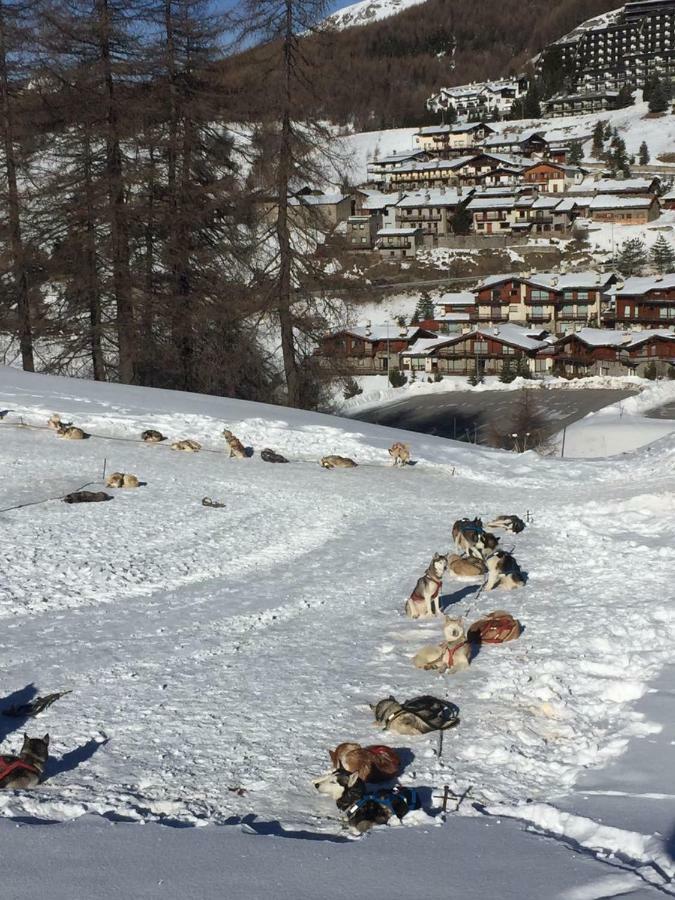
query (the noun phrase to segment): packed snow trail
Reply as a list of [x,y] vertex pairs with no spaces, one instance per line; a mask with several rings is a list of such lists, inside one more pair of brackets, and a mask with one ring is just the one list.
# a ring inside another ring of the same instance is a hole
[[[526,800],[552,805],[569,790],[581,770],[618,757],[631,736],[649,733],[651,725],[631,707],[668,659],[675,629],[668,579],[675,555],[671,538],[675,515],[675,441],[668,439],[617,461],[561,461],[489,451],[343,420],[231,401],[0,372],[0,403],[38,425],[55,410],[91,431],[131,437],[154,426],[173,437],[196,437],[217,449],[223,425],[257,449],[254,459],[237,461],[215,454],[184,455],[134,443],[60,441],[50,432],[0,427],[0,463],[4,475],[0,505],[57,494],[100,472],[103,456],[111,469],[136,473],[148,486],[135,491],[116,491],[113,503],[70,507],[57,501],[1,514],[0,600],[3,695],[74,689],[28,728],[52,734],[50,777],[37,791],[0,795],[0,814],[21,819],[64,820],[95,812],[115,819],[195,824],[239,822],[253,815],[298,830],[341,832],[335,806],[312,790],[308,780],[328,766],[327,748],[347,739],[409,748],[405,780],[421,788],[427,810],[444,783],[460,791],[470,784],[479,802],[511,808]],[[441,640],[439,623],[414,623],[402,617],[403,602],[434,552],[450,550],[452,521],[464,515],[524,514],[529,508],[534,520],[521,535],[501,538],[530,576],[523,591],[482,595],[477,606],[470,603],[477,587],[446,578],[443,592],[452,614],[506,608],[521,619],[526,632],[510,646],[483,648],[467,672],[443,678],[415,670],[409,657],[424,644]],[[429,691],[459,703],[463,723],[446,735],[443,758],[436,758],[436,736],[409,740],[375,731],[368,704],[392,693],[401,699]],[[374,466],[332,473],[306,464],[268,465],[257,456],[264,445],[303,459],[339,452]],[[387,466],[386,447],[395,439],[411,440],[418,465],[399,471]],[[17,745],[13,719],[0,719],[3,751]],[[201,507],[204,494],[226,502],[221,511]],[[433,821],[415,813],[410,825]]]

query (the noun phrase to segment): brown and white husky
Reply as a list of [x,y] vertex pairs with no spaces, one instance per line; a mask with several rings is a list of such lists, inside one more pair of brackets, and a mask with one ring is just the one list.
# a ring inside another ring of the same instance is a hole
[[44,774],[48,758],[49,734],[45,734],[43,738],[31,738],[24,734],[23,746],[18,756],[11,755],[7,756],[0,755],[0,789],[9,790],[32,788],[39,784]]
[[435,553],[425,573],[418,581],[410,597],[405,603],[405,612],[408,617],[415,619],[435,616],[440,612],[439,597],[442,583],[443,575],[447,567],[447,556]]

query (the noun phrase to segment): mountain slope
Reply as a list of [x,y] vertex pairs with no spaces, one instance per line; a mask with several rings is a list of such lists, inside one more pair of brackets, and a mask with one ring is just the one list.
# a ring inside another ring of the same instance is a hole
[[333,14],[327,19],[327,24],[340,30],[356,26],[366,25],[397,14],[407,8],[425,2],[425,0],[363,0],[344,7]]
[[[436,122],[439,118],[425,109],[426,99],[444,86],[483,80],[525,70],[530,60],[547,45],[589,18],[616,8],[616,0],[562,0],[552,5],[549,0],[452,0],[426,0],[394,13],[393,0],[381,0],[377,6],[372,2],[359,4],[337,13],[338,31],[306,37],[304,51],[313,69],[306,97],[302,97],[302,109],[308,114],[338,123],[353,125],[357,131],[373,130]],[[260,92],[260,71],[267,71],[264,47],[231,59],[223,66],[227,96],[242,98],[241,116],[246,117],[251,97]],[[386,17],[358,25],[371,15],[375,17],[386,11]]]

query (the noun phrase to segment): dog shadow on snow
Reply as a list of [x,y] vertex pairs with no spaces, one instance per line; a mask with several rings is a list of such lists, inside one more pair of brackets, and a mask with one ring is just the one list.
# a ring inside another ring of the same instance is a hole
[[8,695],[0,700],[0,744],[16,731],[21,731],[24,727],[29,718],[28,716],[17,716],[19,717],[5,715],[6,712],[14,707],[20,707],[31,702],[37,697],[38,691],[34,683],[30,683],[23,688]]
[[463,587],[451,594],[443,594],[440,598],[440,609],[442,613],[445,613],[457,604],[467,600],[471,600],[473,596],[479,591],[481,585],[471,584]]
[[102,740],[90,739],[85,743],[62,755],[60,758],[50,757],[48,761],[45,776],[45,780],[66,772],[71,771],[90,759],[103,746],[110,740],[106,738]]

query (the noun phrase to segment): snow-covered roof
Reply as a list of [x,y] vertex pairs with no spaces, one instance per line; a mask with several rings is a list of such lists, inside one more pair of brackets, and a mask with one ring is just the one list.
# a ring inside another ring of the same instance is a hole
[[620,195],[613,195],[603,194],[593,197],[589,205],[590,210],[618,209],[637,208],[649,208],[654,201],[653,197],[640,197]]
[[550,342],[543,339],[545,334],[543,330],[528,328],[509,323],[497,326],[478,326],[462,334],[415,341],[404,354],[409,356],[418,355],[426,355],[444,346],[462,342],[472,337],[487,338],[503,342],[526,351],[534,351],[550,347]]
[[591,347],[621,347],[628,350],[656,337],[675,341],[675,333],[665,329],[659,329],[640,331],[620,331],[607,329],[583,328],[576,332],[569,332],[560,339],[561,344],[573,337]]
[[435,188],[407,194],[398,204],[398,208],[440,207],[445,206],[454,207],[466,200],[470,194],[460,193],[455,189]]
[[642,296],[652,291],[658,291],[671,290],[675,289],[675,273],[670,273],[660,276],[628,277],[622,281],[618,282],[607,292],[611,295],[620,296]]
[[463,306],[475,304],[475,295],[470,291],[462,291],[460,292],[456,292],[444,294],[439,297],[434,301],[434,305],[443,306]]
[[393,206],[396,206],[406,194],[388,193],[366,189],[360,189],[360,193],[367,195],[361,204],[364,209],[372,211],[383,209]]
[[333,334],[339,334],[346,333],[354,337],[370,341],[397,340],[409,340],[420,331],[419,326],[400,326],[396,323],[385,323],[373,325],[356,326],[338,330]]
[[443,124],[441,125],[427,126],[421,127],[417,133],[417,135],[449,134],[452,130],[452,126],[448,124]]
[[541,209],[555,209],[559,206],[560,202],[559,196],[539,196],[532,204],[532,209],[536,210]]
[[556,207],[556,212],[569,212],[573,210],[578,204],[576,198],[566,197],[560,201]]
[[513,208],[517,199],[513,196],[507,197],[502,197],[498,196],[490,198],[480,198],[471,200],[467,206],[468,211],[489,210],[509,210]]
[[519,145],[536,136],[543,139],[543,132],[531,129],[519,132],[505,131],[500,134],[494,134],[485,139],[482,145],[486,147],[493,146],[514,146]]
[[455,312],[443,313],[445,312],[440,312],[434,314],[434,321],[451,323],[452,322],[470,322],[471,318],[470,313]]
[[605,179],[595,180],[591,178],[586,178],[579,184],[571,188],[571,193],[621,194],[624,193],[648,193],[654,182],[660,180],[655,176],[650,178],[610,179]]
[[409,161],[421,157],[425,155],[425,151],[420,149],[416,150],[395,152],[391,154],[375,158],[369,160],[369,165],[381,165],[394,164]]
[[379,237],[404,236],[411,236],[416,234],[419,230],[417,227],[400,228],[390,227],[378,230],[377,235]]
[[396,169],[397,173],[408,173],[430,171],[439,171],[448,170],[452,171],[459,168],[475,159],[476,155],[471,155],[449,160],[438,160],[424,161],[408,163]]
[[349,196],[341,193],[326,193],[318,195],[310,194],[305,194],[298,196],[289,197],[289,206],[309,206],[336,205],[345,200],[349,200]]
[[546,272],[526,275],[522,273],[511,273],[489,276],[483,279],[477,287],[477,291],[492,287],[513,280],[523,282],[538,287],[542,287],[559,291],[579,289],[580,290],[589,290],[603,288],[616,276],[612,273],[599,273],[595,271],[589,270],[588,271],[564,273]]

